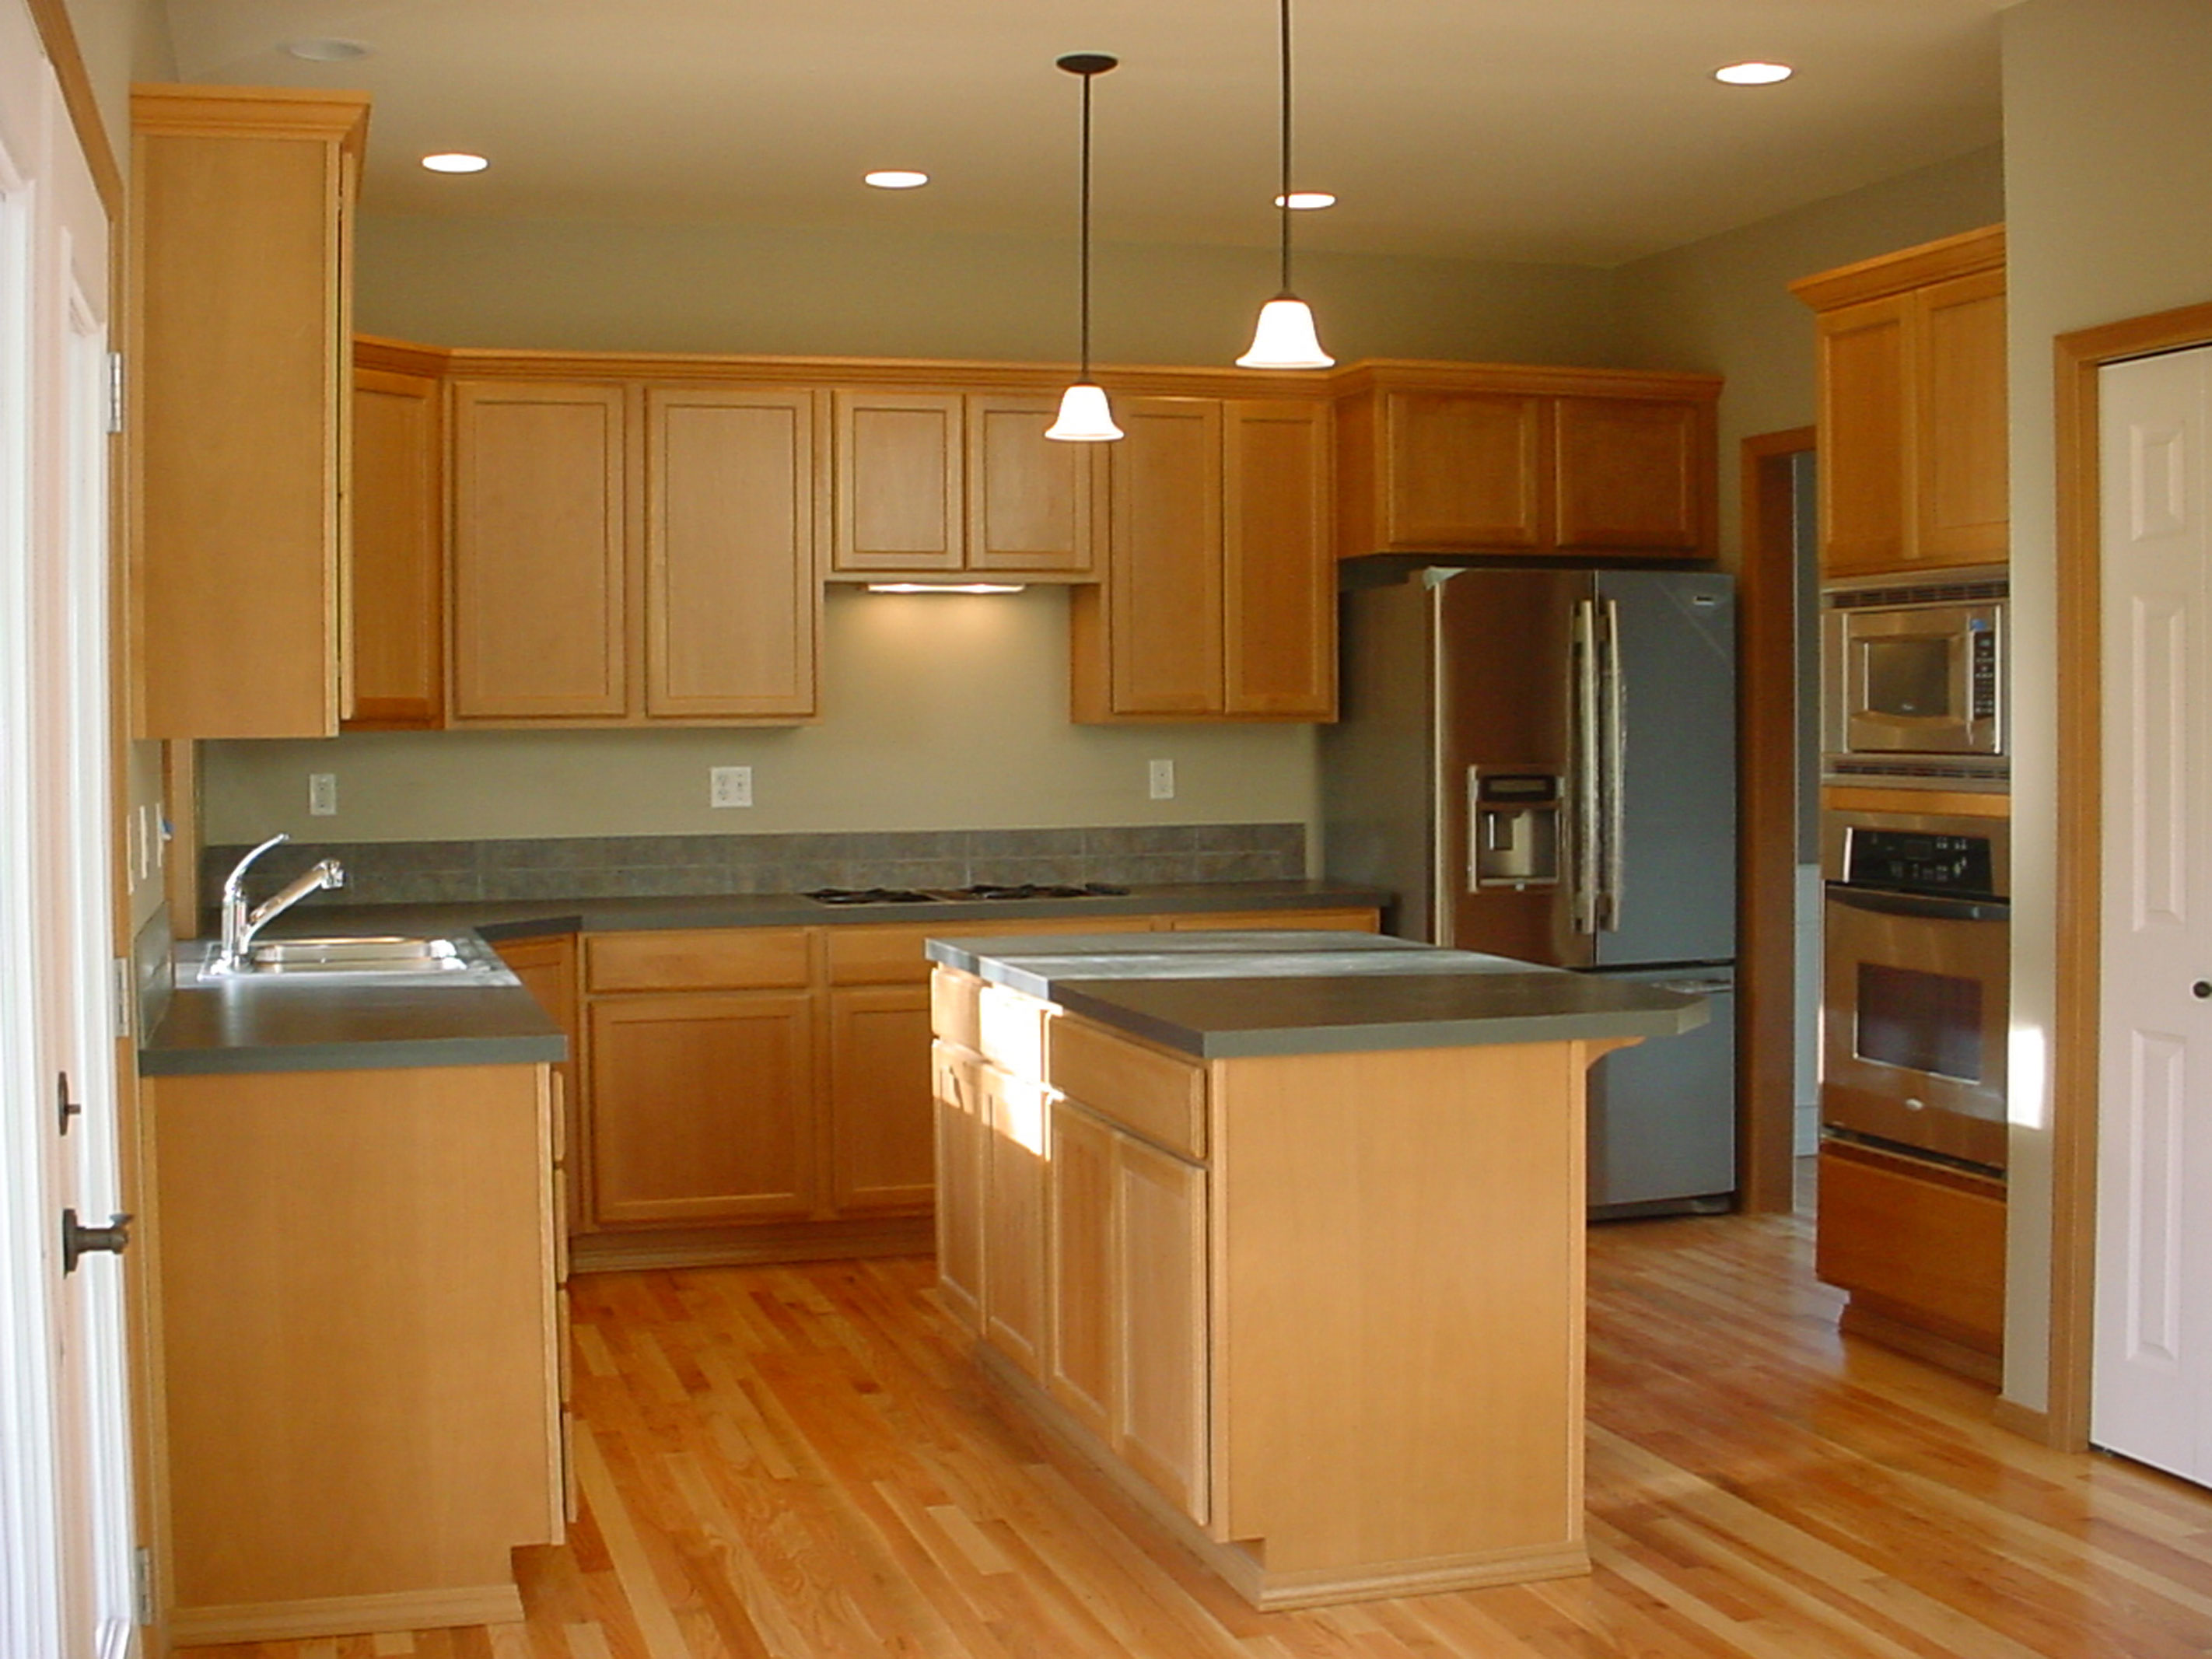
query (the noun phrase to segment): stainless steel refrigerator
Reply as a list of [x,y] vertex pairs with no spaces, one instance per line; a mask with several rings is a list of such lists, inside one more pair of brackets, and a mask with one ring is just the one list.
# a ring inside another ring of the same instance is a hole
[[1610,975],[1693,988],[1711,1000],[1710,1024],[1683,1036],[1645,1042],[1600,1060],[1590,1079],[1589,1201],[1600,1216],[1725,1207],[1735,1186],[1735,619],[1731,579],[1706,572],[1422,568],[1388,562],[1348,566],[1341,605],[1341,720],[1322,734],[1325,869],[1329,877],[1388,888],[1399,896],[1390,929],[1401,936]]

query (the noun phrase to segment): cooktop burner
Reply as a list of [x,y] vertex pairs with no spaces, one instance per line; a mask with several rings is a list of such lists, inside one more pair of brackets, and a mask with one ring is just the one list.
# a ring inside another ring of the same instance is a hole
[[887,903],[926,903],[940,902],[941,895],[919,890],[876,887],[865,889],[825,888],[808,890],[800,895],[820,903],[834,905],[848,905]]

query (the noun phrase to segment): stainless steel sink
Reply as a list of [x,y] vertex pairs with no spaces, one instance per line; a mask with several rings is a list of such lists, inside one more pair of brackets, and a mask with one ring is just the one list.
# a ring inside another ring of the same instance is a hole
[[243,983],[275,981],[419,984],[436,982],[514,983],[514,976],[491,950],[471,936],[457,939],[384,935],[346,935],[264,939],[253,942],[242,965],[227,969],[220,965],[220,951],[204,942],[179,948],[179,966],[184,966],[187,952],[195,958],[185,981],[198,984]]
[[265,939],[254,943],[248,954],[249,972],[286,974],[343,972],[425,972],[467,971],[471,964],[452,939],[389,936],[343,936]]

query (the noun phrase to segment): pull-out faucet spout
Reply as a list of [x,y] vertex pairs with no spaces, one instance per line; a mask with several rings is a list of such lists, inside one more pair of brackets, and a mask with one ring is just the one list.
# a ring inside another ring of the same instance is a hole
[[261,904],[248,908],[242,887],[249,867],[266,851],[289,840],[289,834],[280,832],[246,853],[227,877],[222,893],[222,939],[217,963],[219,971],[228,973],[245,970],[254,937],[268,924],[313,891],[343,887],[345,878],[343,864],[333,859],[321,860]]

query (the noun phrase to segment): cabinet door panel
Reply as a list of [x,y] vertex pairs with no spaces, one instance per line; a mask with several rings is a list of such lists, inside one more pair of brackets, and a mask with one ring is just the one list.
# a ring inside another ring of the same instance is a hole
[[842,988],[830,993],[830,1103],[833,1205],[841,1214],[924,1210],[932,1201],[934,1183],[930,1070],[931,1017],[929,987],[919,984]]
[[577,1080],[581,1073],[582,1033],[577,985],[576,939],[573,935],[507,941],[495,947],[501,960],[562,1029],[568,1042],[568,1059],[555,1064],[556,1161],[568,1161],[573,1178],[567,1182],[563,1213],[568,1233],[582,1232],[590,1224],[584,1204],[588,1190],[582,1166],[587,1157],[582,1122],[586,1104]]
[[1826,574],[1898,568],[1908,561],[1907,512],[1910,362],[1906,325],[1910,296],[1890,296],[1823,313],[1819,319],[1821,546]]
[[1048,1300],[1052,1336],[1048,1385],[1052,1395],[1103,1443],[1111,1437],[1116,1349],[1114,1224],[1115,1135],[1104,1124],[1057,1103],[1052,1113],[1052,1156],[1048,1169]]
[[1332,558],[1328,415],[1318,404],[1287,401],[1232,403],[1226,409],[1224,523],[1224,705],[1227,713],[1331,717],[1334,702],[1335,573]]
[[1117,1238],[1114,1274],[1121,1308],[1120,1367],[1113,1445],[1119,1455],[1200,1526],[1209,1516],[1205,1171],[1118,1135],[1114,1147]]
[[1554,401],[1556,544],[1564,550],[1672,550],[1693,555],[1702,550],[1707,458],[1701,405],[1645,399],[1565,397]]
[[1531,549],[1545,544],[1548,531],[1540,453],[1543,399],[1519,394],[1391,392],[1385,399],[1384,550]]
[[816,709],[816,663],[820,601],[814,538],[821,493],[814,439],[814,394],[805,391],[665,390],[647,390],[647,638],[646,714],[657,719],[811,716]]
[[841,572],[957,570],[962,562],[963,481],[962,398],[957,394],[839,391],[834,394],[837,515],[833,569]]
[[1045,1093],[1036,1084],[1012,1078],[985,1066],[980,1073],[986,1121],[983,1302],[985,1337],[1032,1378],[1042,1378],[1045,1344],[1044,1302],[1045,1156],[1048,1128]]
[[1994,270],[1934,285],[1916,295],[1923,344],[1917,362],[1918,410],[1917,562],[1936,565],[2001,561],[2008,556],[2006,274]]
[[940,1300],[948,1314],[972,1336],[982,1329],[983,1228],[986,1128],[980,1091],[980,1069],[973,1056],[940,1042],[933,1047],[933,1092],[936,1099],[937,1164],[936,1240]]
[[811,1206],[811,998],[805,993],[762,992],[600,1000],[590,1011],[594,1212],[599,1223],[715,1223],[803,1217]]
[[1119,714],[1200,714],[1221,711],[1223,695],[1221,550],[1221,406],[1212,399],[1123,398],[1115,410],[1127,436],[1110,447],[1109,605],[1106,628],[1112,713]]
[[966,399],[968,481],[968,568],[973,570],[1085,574],[1093,569],[1092,520],[1097,469],[1103,462],[1099,445],[1053,441],[1042,435],[1057,411],[1052,398],[971,394]]
[[442,720],[444,606],[441,453],[442,448],[441,386],[434,378],[358,368],[354,374],[351,556],[353,714],[344,724],[353,729],[435,728]]
[[625,525],[623,390],[604,386],[459,382],[454,386],[455,459],[453,583],[453,714],[459,720],[620,717],[626,708]]

